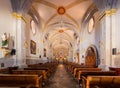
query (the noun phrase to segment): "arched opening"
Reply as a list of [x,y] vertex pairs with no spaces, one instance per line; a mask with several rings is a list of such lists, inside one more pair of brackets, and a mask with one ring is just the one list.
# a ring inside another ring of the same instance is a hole
[[97,59],[98,55],[97,54],[97,50],[95,46],[93,45],[92,45],[89,47],[88,48],[86,52],[85,59],[85,65],[89,67],[96,67],[97,65]]

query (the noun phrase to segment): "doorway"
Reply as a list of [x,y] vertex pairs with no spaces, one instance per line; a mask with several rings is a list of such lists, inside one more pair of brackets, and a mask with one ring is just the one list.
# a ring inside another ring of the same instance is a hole
[[85,65],[89,67],[96,67],[97,65],[97,50],[95,46],[93,45],[89,47],[88,48],[86,52],[85,59]]

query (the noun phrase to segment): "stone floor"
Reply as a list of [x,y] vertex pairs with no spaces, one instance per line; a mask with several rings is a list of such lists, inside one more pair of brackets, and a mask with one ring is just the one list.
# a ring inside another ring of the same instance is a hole
[[43,88],[79,88],[78,83],[77,85],[77,81],[76,83],[72,76],[68,73],[67,73],[63,64],[59,64],[54,75],[50,78],[48,84]]

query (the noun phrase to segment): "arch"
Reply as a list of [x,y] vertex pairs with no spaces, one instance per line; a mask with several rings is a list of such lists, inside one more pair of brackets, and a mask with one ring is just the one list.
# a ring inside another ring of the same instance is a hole
[[[58,22],[57,22],[47,25],[44,31],[45,36],[50,30],[51,32],[51,29],[53,29],[57,27],[60,27],[60,23]],[[65,24],[63,25],[67,27],[71,29],[69,30],[73,30],[77,35],[79,31],[76,29],[78,29],[75,25],[68,22],[62,22]]]
[[94,46],[96,45],[90,45],[87,49],[85,55],[85,65],[89,67],[97,67],[98,66],[98,62],[97,64],[98,60],[98,52],[96,47]]

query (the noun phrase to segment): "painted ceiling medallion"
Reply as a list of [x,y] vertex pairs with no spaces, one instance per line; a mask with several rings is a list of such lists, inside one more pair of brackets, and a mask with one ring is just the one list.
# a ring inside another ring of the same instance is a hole
[[61,30],[58,31],[61,33],[63,33],[65,31],[61,29]]
[[62,7],[62,6],[57,9],[58,14],[63,15],[64,15],[66,11],[64,7]]

